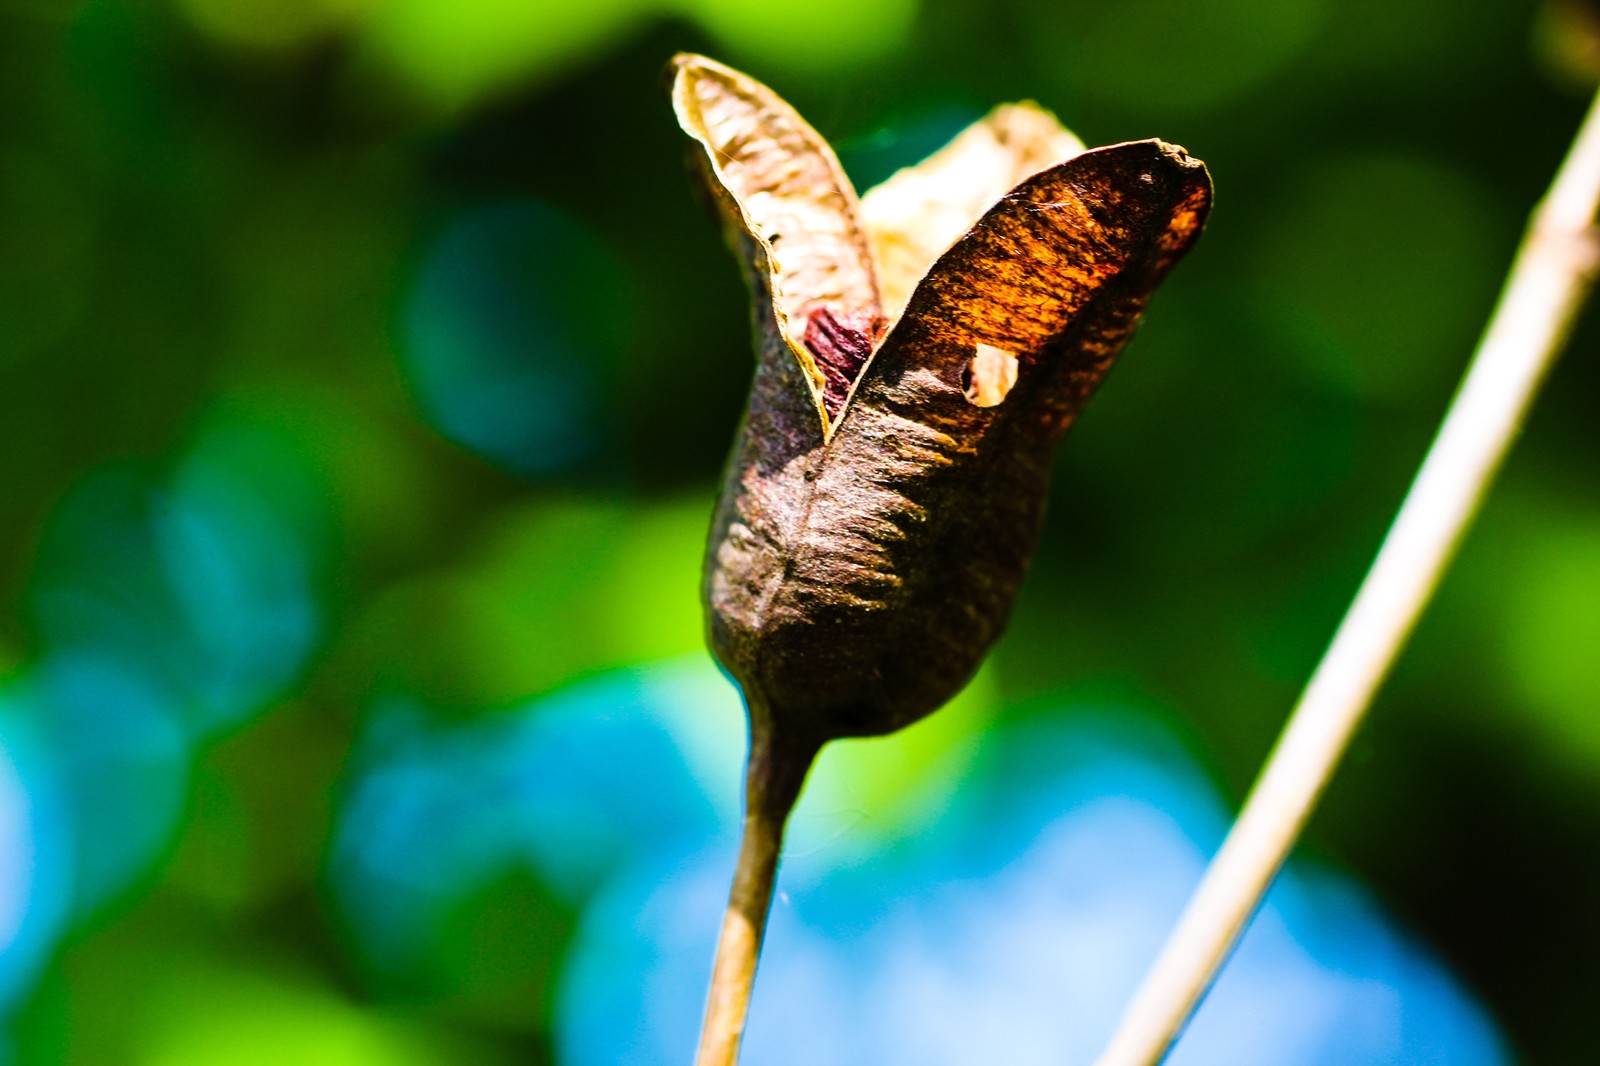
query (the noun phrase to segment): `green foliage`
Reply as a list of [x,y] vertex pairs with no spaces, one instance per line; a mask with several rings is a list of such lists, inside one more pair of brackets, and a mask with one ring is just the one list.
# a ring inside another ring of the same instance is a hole
[[[1036,99],[1095,145],[1159,135],[1207,160],[1219,192],[1209,229],[1057,460],[1044,542],[1007,636],[958,704],[894,740],[843,744],[823,757],[810,800],[823,814],[804,849],[912,834],[953,790],[990,728],[1057,694],[1163,707],[1235,797],[1245,788],[1375,546],[1448,399],[1531,205],[1556,163],[1583,105],[1533,52],[1531,7],[1505,0],[1465,9],[1439,0],[1169,2],[586,0],[465,4],[436,0],[4,0],[0,29],[0,739],[41,691],[75,708],[80,778],[116,790],[91,757],[122,743],[155,759],[130,773],[152,809],[109,810],[95,899],[63,902],[35,970],[0,975],[20,1064],[382,1063],[397,1066],[546,1060],[548,1013],[571,917],[532,873],[507,873],[450,924],[452,980],[424,989],[388,986],[361,968],[327,914],[325,854],[366,707],[401,692],[452,724],[492,721],[512,706],[612,668],[703,655],[697,584],[713,492],[751,370],[744,294],[692,195],[659,76],[674,50],[704,50],[767,79],[819,125],[866,182],[927,153],[930,135],[1007,99]],[[1593,1051],[1582,1008],[1600,986],[1575,959],[1594,951],[1592,842],[1600,827],[1600,449],[1593,412],[1600,376],[1591,314],[1444,589],[1312,829],[1309,847],[1357,872],[1482,995],[1530,1062],[1574,1062]],[[578,247],[606,295],[562,293],[555,317],[537,320],[512,287],[448,305],[463,336],[531,320],[583,327],[510,346],[543,373],[583,378],[594,445],[541,465],[517,464],[434,423],[409,361],[417,281],[455,224],[509,203],[549,221],[550,256]],[[45,683],[86,640],[121,670],[56,690]],[[688,734],[708,749],[741,743],[728,689]],[[75,627],[77,594],[127,610],[116,630]],[[40,622],[38,589],[66,589],[69,607]],[[255,624],[262,601],[281,609],[282,629]],[[163,500],[200,517],[174,526]],[[74,500],[122,500],[77,514]]]

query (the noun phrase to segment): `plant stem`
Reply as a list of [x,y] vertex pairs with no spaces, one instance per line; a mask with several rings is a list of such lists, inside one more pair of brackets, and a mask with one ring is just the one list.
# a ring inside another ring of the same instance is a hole
[[778,742],[763,715],[753,714],[750,758],[747,772],[746,809],[741,847],[715,957],[704,1022],[694,1066],[734,1066],[737,1062],[757,965],[773,893],[784,828],[819,745]]
[[1594,227],[1600,203],[1600,99],[1598,95],[1555,181],[1534,215],[1473,361],[1384,543],[1230,832],[1099,1061],[1100,1066],[1151,1066],[1165,1057],[1241,934],[1305,824],[1356,728],[1432,593],[1499,466],[1541,381],[1568,334],[1600,266],[1600,236]]

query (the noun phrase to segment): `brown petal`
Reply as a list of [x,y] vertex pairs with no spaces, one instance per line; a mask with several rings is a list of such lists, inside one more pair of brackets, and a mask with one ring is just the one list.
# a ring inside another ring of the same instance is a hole
[[[844,416],[821,451],[763,471],[734,470],[713,534],[708,579],[713,647],[744,688],[754,717],[784,733],[824,738],[891,731],[937,708],[965,683],[1003,627],[1038,534],[1053,446],[1098,385],[1132,332],[1151,291],[1198,234],[1210,202],[1210,179],[1202,165],[1174,146],[1147,140],[1088,152],[1021,183],[939,259],[868,366]],[[967,395],[980,345],[1016,359],[1016,383],[997,405],[978,406]],[[764,511],[781,500],[783,522]]]
[[869,349],[877,337],[881,313],[867,242],[859,221],[857,196],[829,146],[787,103],[758,81],[702,56],[680,55],[674,59],[673,101],[680,124],[705,150],[703,171],[719,205],[731,243],[750,269],[752,286],[767,297],[759,337],[761,360],[795,360],[804,373],[821,432],[826,433],[825,394],[833,415],[837,413],[862,361],[850,354],[856,343],[806,345],[806,337],[821,316],[860,332]]
[[901,170],[862,196],[861,216],[870,241],[886,318],[896,320],[913,290],[939,256],[974,225],[1007,191],[1045,168],[1084,152],[1084,145],[1049,112],[1029,102],[999,106],[921,163]]

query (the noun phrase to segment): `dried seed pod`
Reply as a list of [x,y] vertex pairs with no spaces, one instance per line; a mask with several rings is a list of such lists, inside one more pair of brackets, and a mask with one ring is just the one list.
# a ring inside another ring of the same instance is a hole
[[967,682],[1002,629],[1037,539],[1052,453],[1129,338],[1152,291],[1199,234],[1212,196],[1208,172],[1180,148],[1151,139],[1087,151],[1046,112],[1028,103],[1000,107],[919,166],[902,171],[859,200],[830,148],[787,103],[755,80],[701,56],[677,57],[671,91],[680,124],[704,149],[693,156],[753,290],[757,362],[748,408],[730,459],[709,539],[704,586],[711,648],[743,689],[752,725],[744,839],[719,945],[698,1065],[727,1066],[735,1061],[786,819],[817,750],[831,738],[888,733],[932,712]]
[[673,95],[681,124],[705,148],[702,167],[754,289],[758,363],[746,418],[735,446],[710,538],[704,587],[713,651],[742,687],[757,725],[816,740],[891,732],[939,707],[969,679],[1002,629],[1037,538],[1052,452],[1132,333],[1149,294],[1200,232],[1212,190],[1205,167],[1181,149],[1152,139],[1085,151],[1045,112],[1026,104],[999,108],[921,166],[899,173],[859,202],[827,144],[785,103],[756,81],[702,57],[678,57]]

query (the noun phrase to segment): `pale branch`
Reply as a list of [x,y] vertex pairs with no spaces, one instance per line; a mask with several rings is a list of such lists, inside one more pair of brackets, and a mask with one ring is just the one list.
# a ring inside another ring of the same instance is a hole
[[1600,102],[1598,95],[1546,197],[1536,209],[1492,317],[1449,411],[1373,564],[1315,671],[1227,838],[1121,1021],[1098,1066],[1151,1066],[1165,1057],[1231,951],[1289,853],[1368,707],[1431,596],[1497,470],[1534,396],[1578,315],[1600,265]]

